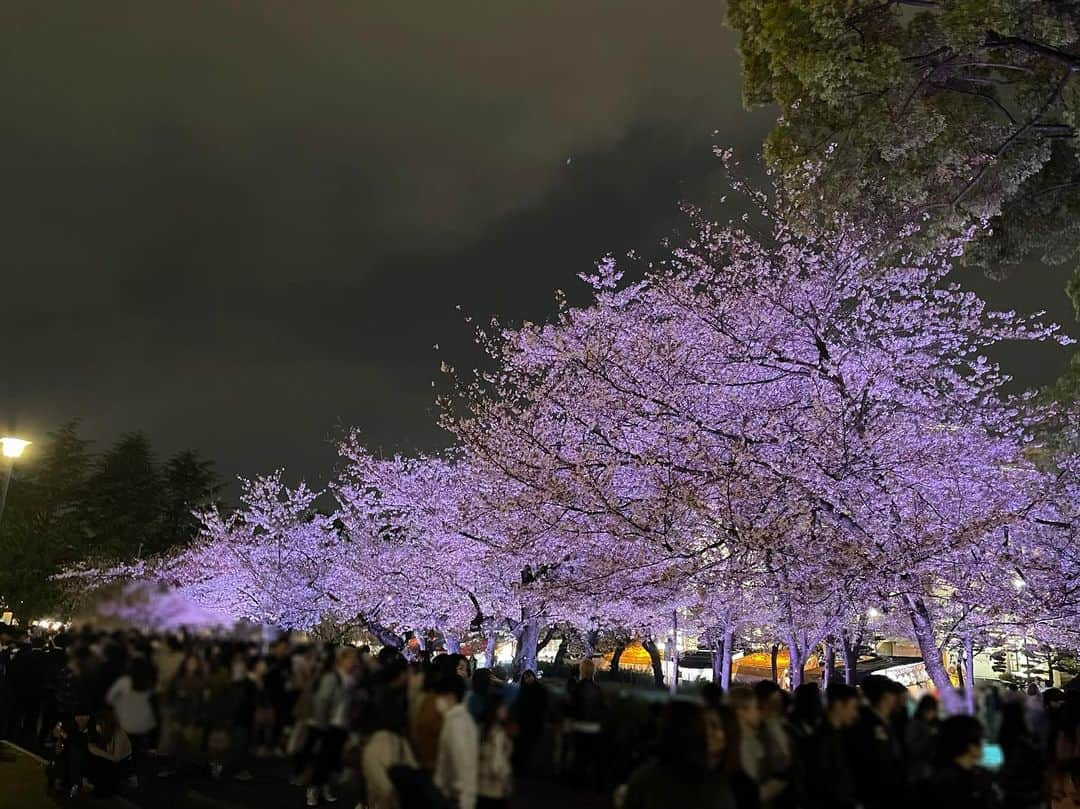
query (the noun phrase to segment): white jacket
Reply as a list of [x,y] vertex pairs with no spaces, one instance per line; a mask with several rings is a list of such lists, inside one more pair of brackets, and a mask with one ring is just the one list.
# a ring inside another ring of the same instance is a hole
[[387,730],[380,730],[375,732],[365,746],[362,755],[362,769],[367,791],[367,801],[369,809],[399,809],[398,796],[388,774],[389,768],[402,764],[415,768],[418,766],[409,744],[402,736]]
[[487,737],[480,743],[478,777],[478,794],[483,797],[494,799],[507,799],[512,793],[513,774],[511,761],[512,741],[503,727],[497,725],[492,728]]
[[435,784],[446,797],[457,802],[459,809],[475,809],[477,793],[479,745],[479,735],[477,726],[463,703],[458,703],[446,711],[439,741],[434,778]]

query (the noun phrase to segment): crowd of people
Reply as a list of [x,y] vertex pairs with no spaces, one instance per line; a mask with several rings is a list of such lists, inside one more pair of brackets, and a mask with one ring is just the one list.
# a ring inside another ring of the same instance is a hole
[[[251,780],[258,758],[282,759],[308,807],[337,801],[338,785],[350,781],[360,786],[367,809],[496,809],[513,804],[516,782],[538,771],[561,778],[586,794],[609,794],[618,809],[815,809],[889,809],[915,803],[964,809],[1078,809],[1080,691],[986,690],[978,714],[945,717],[930,694],[913,704],[906,688],[882,676],[869,675],[859,685],[805,683],[789,693],[770,680],[735,685],[726,693],[709,683],[698,699],[642,700],[602,688],[592,660],[584,660],[562,688],[546,685],[531,670],[509,683],[457,653],[409,660],[397,649],[301,642],[284,637],[269,643],[91,630],[31,635],[0,626],[0,736],[48,755],[48,787],[68,796],[138,790],[140,778],[179,778],[199,772],[215,779]],[[992,770],[983,767],[985,740],[999,744],[1004,760]]]

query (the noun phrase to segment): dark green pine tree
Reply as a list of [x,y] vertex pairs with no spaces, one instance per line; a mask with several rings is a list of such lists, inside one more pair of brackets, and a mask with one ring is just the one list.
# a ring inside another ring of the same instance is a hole
[[222,486],[210,460],[203,458],[194,450],[185,450],[171,457],[163,469],[165,498],[163,520],[154,550],[161,551],[190,543],[201,528],[192,511],[216,503]]
[[111,448],[98,458],[90,480],[87,499],[93,537],[92,556],[107,559],[121,558],[128,560],[144,556],[155,548],[161,535],[166,498],[163,474],[156,461],[149,439],[141,432],[123,434]]
[[16,465],[7,503],[0,525],[0,600],[24,623],[56,610],[61,596],[60,588],[50,577],[64,566],[80,560],[88,553],[89,533],[86,497],[92,464],[88,441],[78,436],[78,421],[72,421],[50,434],[47,441],[34,446]]

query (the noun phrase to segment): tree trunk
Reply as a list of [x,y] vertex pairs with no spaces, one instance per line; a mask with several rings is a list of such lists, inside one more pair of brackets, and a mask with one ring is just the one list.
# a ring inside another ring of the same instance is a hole
[[805,667],[810,647],[809,641],[804,634],[801,639],[793,632],[788,638],[789,664],[789,688],[792,692],[801,685],[805,676]]
[[725,623],[724,632],[722,643],[721,686],[725,693],[730,689],[732,673],[732,666],[734,627],[733,622],[729,620]]
[[806,661],[802,659],[802,653],[797,654],[792,650],[789,659],[789,667],[790,679],[789,688],[792,692],[801,685],[805,676],[805,665]]
[[915,638],[921,652],[927,673],[938,692],[938,696],[948,714],[964,713],[964,702],[957,692],[950,679],[935,638],[929,611],[921,599],[910,595],[905,597]]
[[516,646],[511,669],[512,676],[516,679],[526,670],[536,671],[540,628],[539,620],[534,618],[525,620],[519,626]]
[[856,680],[859,650],[863,642],[863,635],[865,627],[865,618],[860,618],[858,633],[853,638],[846,629],[841,629],[841,638],[845,669],[845,683],[852,686],[856,685]]
[[1053,648],[1048,645],[1046,648],[1047,668],[1047,675],[1046,684],[1048,688],[1054,687],[1054,665],[1053,667],[1054,652]]
[[823,653],[823,688],[826,690],[835,677],[835,651],[832,638],[828,638],[825,643]]
[[569,638],[568,634],[564,634],[561,638],[554,658],[553,666],[556,670],[565,663],[565,658],[567,653]]
[[495,661],[495,656],[496,638],[494,632],[489,632],[485,644],[485,662],[484,667],[490,669],[494,667]]
[[364,628],[377,638],[380,643],[391,648],[399,649],[403,646],[401,637],[396,634],[376,621],[372,620],[363,622]]
[[582,634],[583,646],[584,644],[585,657],[591,657],[596,654],[597,648],[599,641],[599,630],[592,629]]
[[621,657],[627,645],[626,643],[619,643],[614,649],[610,666],[610,672],[613,677],[617,677],[620,672],[620,663]]
[[771,679],[774,683],[778,682],[778,657],[779,647],[777,644],[773,644],[771,648]]
[[724,642],[722,637],[716,637],[714,640],[712,654],[712,682],[718,684],[723,680],[723,666],[725,658],[724,651]]
[[663,687],[664,683],[664,676],[661,656],[652,638],[644,640],[642,644],[644,650],[649,654],[651,661],[653,670],[654,682],[656,686]]
[[461,646],[460,639],[444,631],[443,633],[444,645],[446,652],[450,654],[460,654]]

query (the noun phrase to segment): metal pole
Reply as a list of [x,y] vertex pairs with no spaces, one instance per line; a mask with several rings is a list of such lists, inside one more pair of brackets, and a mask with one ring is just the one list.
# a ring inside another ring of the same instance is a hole
[[14,464],[14,460],[6,465],[5,475],[3,487],[0,493],[0,521],[2,518],[9,488]]
[[678,623],[677,610],[673,610],[673,614],[672,651],[671,655],[672,665],[672,676],[670,684],[670,692],[674,697],[678,692],[679,667],[678,632]]

